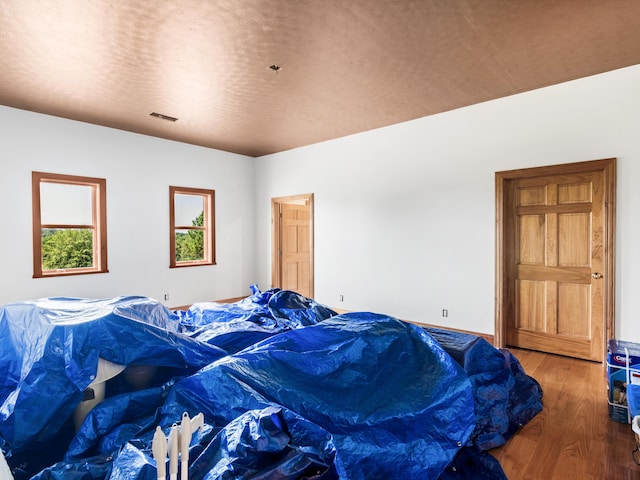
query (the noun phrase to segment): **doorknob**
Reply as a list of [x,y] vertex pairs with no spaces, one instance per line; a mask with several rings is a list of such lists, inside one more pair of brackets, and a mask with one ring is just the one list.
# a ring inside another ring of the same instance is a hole
[[593,279],[602,279],[603,277],[603,275],[601,273],[595,272],[591,275]]

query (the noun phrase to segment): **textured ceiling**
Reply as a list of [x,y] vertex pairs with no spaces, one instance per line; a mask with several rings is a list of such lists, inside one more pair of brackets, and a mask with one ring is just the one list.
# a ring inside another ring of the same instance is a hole
[[[640,63],[640,0],[20,0],[0,0],[0,104],[252,156],[258,156],[319,142],[619,68]],[[172,122],[149,116],[153,112],[179,118]],[[278,64],[280,71],[268,68]]]

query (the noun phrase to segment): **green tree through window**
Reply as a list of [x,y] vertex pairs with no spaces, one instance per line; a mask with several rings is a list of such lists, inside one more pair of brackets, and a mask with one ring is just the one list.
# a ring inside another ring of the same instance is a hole
[[[190,230],[186,232],[176,232],[176,262],[202,260],[204,257],[204,232],[201,230]],[[204,210],[192,221],[192,226],[204,226]]]
[[45,270],[51,270],[75,268],[87,268],[93,266],[93,231],[85,229],[43,229],[42,234],[42,265]]
[[97,273],[107,273],[106,179],[33,171],[32,176],[33,248],[33,258],[34,278]]
[[216,265],[215,250],[215,190],[185,187],[169,186],[169,215],[170,253],[170,268],[210,265]]

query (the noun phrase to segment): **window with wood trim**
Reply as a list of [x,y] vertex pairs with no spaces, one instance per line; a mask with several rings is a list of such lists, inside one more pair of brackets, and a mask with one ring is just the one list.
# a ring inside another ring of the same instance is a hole
[[33,249],[34,278],[108,272],[107,261],[106,188],[106,179],[39,172],[32,172]]
[[216,264],[215,253],[215,190],[169,186],[170,198],[170,268],[205,265],[212,265]]

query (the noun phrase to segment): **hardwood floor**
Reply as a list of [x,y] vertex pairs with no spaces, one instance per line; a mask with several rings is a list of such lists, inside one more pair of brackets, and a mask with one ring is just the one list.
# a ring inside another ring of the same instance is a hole
[[635,448],[635,438],[630,426],[609,420],[605,370],[601,364],[554,355],[512,348],[510,349],[523,365],[526,373],[536,379],[543,387],[543,411],[513,437],[504,446],[490,451],[500,462],[509,480],[563,480],[574,479],[613,480],[640,479],[640,467],[632,459],[632,452]]

